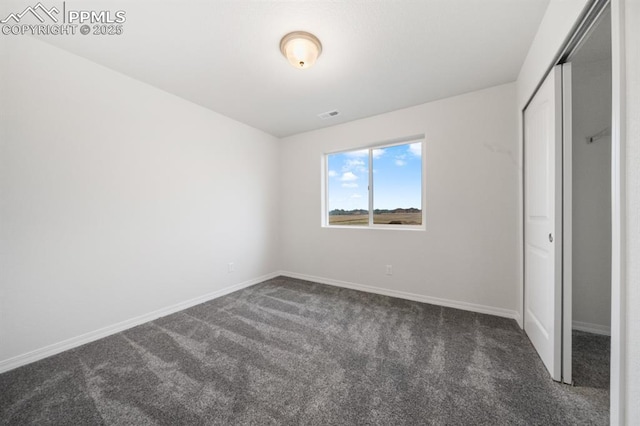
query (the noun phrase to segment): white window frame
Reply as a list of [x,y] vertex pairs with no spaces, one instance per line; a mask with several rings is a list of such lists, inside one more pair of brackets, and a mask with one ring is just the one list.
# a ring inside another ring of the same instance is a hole
[[[425,153],[426,143],[425,135],[422,134],[369,145],[328,152],[325,152],[322,157],[322,183],[321,187],[322,199],[321,205],[322,211],[322,217],[321,226],[324,228],[337,229],[368,229],[409,231],[426,231],[426,157]],[[374,200],[373,193],[374,186],[373,171],[373,150],[387,148],[402,145],[406,145],[417,142],[421,142],[421,225],[400,225],[378,224],[373,223]],[[363,150],[368,150],[369,167],[368,168],[368,209],[369,223],[366,225],[331,225],[329,221],[329,164],[328,157],[332,155]]]

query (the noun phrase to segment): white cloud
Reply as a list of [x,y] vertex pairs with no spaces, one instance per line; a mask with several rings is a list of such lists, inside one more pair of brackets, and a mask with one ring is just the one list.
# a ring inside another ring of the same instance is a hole
[[385,150],[383,149],[374,149],[372,153],[373,158],[380,158],[383,154],[384,156]]
[[365,162],[359,159],[355,158],[356,159],[350,159],[346,160],[344,164],[342,169],[344,172],[354,170],[361,173],[366,173],[367,170],[365,166]]
[[354,199],[358,199],[362,198],[362,195],[355,193],[351,195],[350,198]]
[[408,152],[418,157],[421,157],[422,151],[422,142],[418,142],[409,145]]
[[341,181],[345,182],[357,180],[358,178],[355,174],[349,171],[350,172],[345,172],[340,179]]
[[350,182],[352,183],[343,183],[341,186],[345,188],[357,188],[358,186],[358,184],[356,183]]
[[349,159],[345,164],[346,166],[351,167],[362,166],[365,164],[364,161],[363,161],[359,159]]
[[333,170],[329,170],[328,172],[328,176],[330,177],[334,177],[337,176],[337,172]]
[[394,165],[401,167],[406,165],[407,163],[406,159],[407,155],[405,154],[395,155]]

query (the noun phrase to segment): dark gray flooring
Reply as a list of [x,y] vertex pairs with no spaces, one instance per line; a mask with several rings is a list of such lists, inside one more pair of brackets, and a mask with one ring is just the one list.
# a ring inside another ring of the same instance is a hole
[[572,370],[574,386],[584,388],[600,389],[606,391],[606,395],[600,395],[606,398],[606,404],[609,405],[610,371],[610,337],[574,330],[572,337],[573,354],[572,361]]
[[512,320],[284,278],[278,278],[0,375],[0,424],[137,424],[311,424],[416,425],[420,424],[475,425],[526,425],[608,424],[608,406],[600,406],[594,397],[602,388],[565,386],[552,382],[525,335]]

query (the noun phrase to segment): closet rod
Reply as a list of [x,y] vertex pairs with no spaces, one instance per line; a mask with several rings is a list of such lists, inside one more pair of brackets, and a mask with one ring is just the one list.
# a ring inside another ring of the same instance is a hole
[[589,144],[608,136],[611,136],[611,129],[612,128],[608,127],[601,131],[591,136],[586,138],[587,143]]

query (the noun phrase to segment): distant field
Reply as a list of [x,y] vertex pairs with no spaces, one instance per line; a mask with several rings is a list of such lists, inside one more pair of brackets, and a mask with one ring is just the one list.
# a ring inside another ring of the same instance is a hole
[[[411,225],[421,225],[422,219],[422,213],[386,213],[382,214],[374,215],[374,224],[388,224]],[[329,217],[329,225],[368,225],[368,215],[333,215]]]

